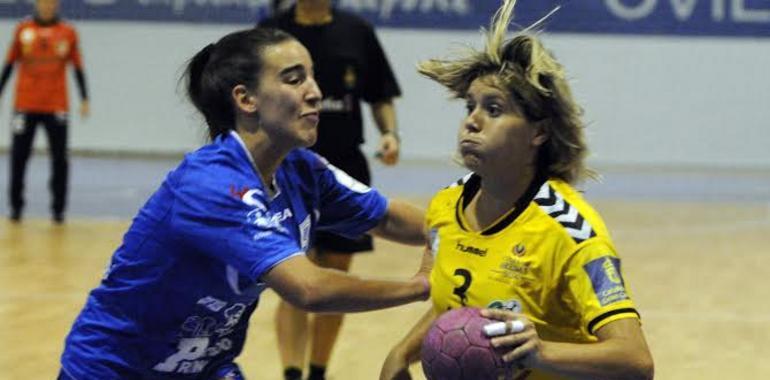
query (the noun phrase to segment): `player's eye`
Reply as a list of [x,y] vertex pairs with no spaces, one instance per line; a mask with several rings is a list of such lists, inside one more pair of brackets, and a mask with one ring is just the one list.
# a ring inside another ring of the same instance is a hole
[[465,106],[467,114],[470,115],[473,111],[475,108],[475,103],[474,103],[471,101],[467,101]]
[[492,117],[497,117],[503,114],[503,107],[496,103],[492,102],[485,105],[485,111]]
[[284,82],[286,83],[294,86],[302,84],[305,80],[306,79],[306,75],[298,73],[294,73],[296,74],[291,74],[284,77]]

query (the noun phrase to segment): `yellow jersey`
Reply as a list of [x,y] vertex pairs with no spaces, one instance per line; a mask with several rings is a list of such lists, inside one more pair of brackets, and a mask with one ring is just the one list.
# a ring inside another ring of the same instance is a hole
[[[559,180],[535,181],[515,207],[483,231],[471,231],[464,217],[464,209],[480,188],[481,178],[474,174],[470,174],[455,184],[437,193],[431,201],[427,214],[426,221],[430,236],[430,246],[436,260],[431,275],[431,297],[435,310],[439,313],[458,306],[502,308],[523,313],[533,322],[541,339],[549,341],[583,343],[596,342],[593,332],[610,322],[625,318],[640,318],[621,274],[621,264],[610,236],[600,216],[569,184]],[[534,370],[527,379],[557,379]]]

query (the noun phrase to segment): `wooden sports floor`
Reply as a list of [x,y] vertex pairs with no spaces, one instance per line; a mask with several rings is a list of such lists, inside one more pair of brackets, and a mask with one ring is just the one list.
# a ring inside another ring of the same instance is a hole
[[[770,376],[770,304],[767,300],[770,282],[770,205],[764,202],[693,202],[633,200],[601,200],[593,202],[606,219],[624,262],[625,275],[643,317],[644,327],[655,358],[657,379],[764,379]],[[105,266],[128,224],[128,220],[107,221],[73,217],[64,226],[54,226],[47,219],[31,218],[16,226],[0,219],[0,379],[54,379],[63,340],[89,289],[97,284]],[[424,303],[382,311],[352,315],[346,320],[329,372],[329,380],[375,379],[389,349],[429,305]],[[252,319],[249,339],[240,363],[249,379],[281,379],[272,319],[277,297],[268,290]],[[352,270],[358,274],[389,278],[401,278],[412,274],[418,262],[418,250],[378,241],[375,253],[357,256]],[[411,369],[416,379],[424,379],[418,366]],[[414,199],[424,205],[425,199]]]

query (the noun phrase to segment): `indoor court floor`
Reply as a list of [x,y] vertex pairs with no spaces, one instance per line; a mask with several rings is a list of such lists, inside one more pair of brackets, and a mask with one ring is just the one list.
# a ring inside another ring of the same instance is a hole
[[[604,217],[622,258],[625,277],[639,309],[656,365],[656,379],[764,379],[770,376],[770,303],[762,301],[770,284],[770,171],[663,170],[615,168],[603,170],[603,182],[586,186],[586,196]],[[21,224],[7,222],[7,196],[0,198],[0,379],[55,379],[63,340],[88,291],[97,284],[110,256],[138,208],[176,163],[178,159],[130,159],[73,157],[70,202],[66,225],[52,225],[48,216],[47,157],[37,155],[30,163],[27,185],[28,209]],[[376,379],[386,354],[428,307],[428,302],[388,310],[350,315],[346,320],[329,371],[329,380]],[[403,198],[425,207],[432,193],[463,175],[463,170],[450,164],[407,162],[393,169],[374,166],[375,183],[386,195]],[[281,373],[272,322],[277,297],[268,289],[252,318],[250,335],[239,363],[249,379],[279,380]],[[360,275],[387,278],[409,277],[418,266],[420,250],[377,240],[375,253],[356,256],[352,271]],[[0,155],[0,192],[7,194],[8,155]],[[418,366],[411,369],[415,379],[424,379]]]

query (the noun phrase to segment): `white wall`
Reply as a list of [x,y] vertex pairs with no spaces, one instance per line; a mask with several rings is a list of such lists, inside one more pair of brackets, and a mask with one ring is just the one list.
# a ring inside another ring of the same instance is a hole
[[[593,163],[603,165],[643,164],[659,166],[680,165],[770,168],[770,73],[770,39],[680,38],[553,34],[544,36],[545,41],[567,68],[573,80],[573,89],[585,109]],[[177,82],[185,63],[198,49],[228,32],[248,25],[214,25],[96,22],[78,22],[92,101],[92,117],[82,122],[73,112],[71,147],[77,150],[170,153],[192,150],[204,141],[205,129],[185,101]],[[437,85],[417,75],[413,67],[421,59],[445,56],[461,43],[478,45],[482,42],[478,32],[439,32],[381,29],[379,34],[401,84],[404,95],[397,103],[400,124],[404,135],[404,159],[446,159],[453,148],[454,137],[463,113],[462,103],[447,101],[447,93]],[[8,147],[10,136],[8,124],[12,94],[11,82],[5,89],[0,106],[0,149]],[[0,46],[5,50],[13,29],[13,22],[0,19]],[[371,126],[367,127],[371,142],[364,148],[371,152],[376,139]],[[77,105],[74,82],[71,88],[73,106]]]

